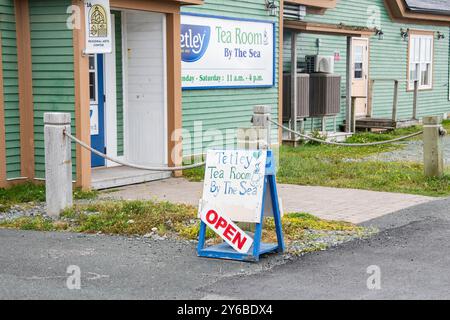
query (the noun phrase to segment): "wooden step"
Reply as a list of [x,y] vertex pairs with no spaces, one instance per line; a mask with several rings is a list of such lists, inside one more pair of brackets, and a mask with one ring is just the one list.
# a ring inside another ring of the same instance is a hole
[[394,129],[410,127],[416,125],[420,124],[420,121],[413,119],[399,120],[395,121],[391,119],[381,118],[360,118],[356,120],[356,128],[359,129]]

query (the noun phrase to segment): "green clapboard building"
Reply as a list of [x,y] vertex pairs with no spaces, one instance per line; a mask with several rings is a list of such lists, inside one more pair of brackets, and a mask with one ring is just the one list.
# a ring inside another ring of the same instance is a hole
[[[300,94],[296,104],[298,109],[297,127],[307,131],[324,130],[331,132],[345,130],[350,132],[354,130],[351,125],[344,127],[344,123],[352,124],[353,118],[358,129],[387,128],[398,127],[418,122],[425,115],[442,115],[447,116],[450,111],[449,92],[449,77],[450,1],[406,0],[370,0],[310,1],[285,1],[284,14],[283,68],[284,74],[284,109],[290,111],[284,113],[284,123],[294,126],[294,100],[291,89],[294,82],[292,76],[295,72],[312,75],[318,71],[340,76],[340,85],[335,83],[329,85],[338,86],[340,93],[332,97],[340,96],[340,107],[330,106],[331,110],[327,113],[317,111],[305,117],[301,109],[304,100]],[[315,95],[321,95],[325,92],[310,80],[310,100]],[[306,82],[298,77],[297,84],[301,91]],[[285,141],[292,138],[285,136]],[[297,50],[292,50],[293,44]],[[336,122],[329,120],[334,118]]]
[[[282,68],[280,33],[282,22],[280,11],[282,5],[279,1],[251,0],[45,0],[0,0],[0,187],[27,181],[45,181],[45,155],[43,115],[47,112],[70,112],[72,119],[72,134],[95,149],[112,157],[134,164],[159,167],[181,165],[183,160],[202,153],[209,147],[229,148],[236,145],[236,129],[250,126],[253,105],[270,105],[275,120],[281,105],[279,76]],[[169,173],[139,171],[125,168],[95,155],[73,143],[72,148],[73,179],[77,186],[85,188],[104,188],[165,178]],[[89,47],[86,39],[95,39],[104,35],[110,35],[111,50],[102,54]],[[273,129],[273,140],[278,141],[278,131]]]

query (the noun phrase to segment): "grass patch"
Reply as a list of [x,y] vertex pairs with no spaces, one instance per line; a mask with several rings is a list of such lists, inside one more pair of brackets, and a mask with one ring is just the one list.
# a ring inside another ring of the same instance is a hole
[[[348,138],[346,142],[351,143],[366,143],[384,141],[391,140],[418,132],[422,130],[422,127],[418,126],[412,126],[412,127],[396,129],[378,133],[370,132],[364,132],[353,135],[352,137]],[[420,139],[420,137],[416,137],[413,139]]]
[[[46,200],[45,189],[45,185],[39,184],[26,183],[13,186],[9,188],[0,188],[0,212],[4,212],[10,209],[14,205],[32,202],[43,202]],[[75,200],[89,200],[97,198],[98,192],[96,191],[83,191],[80,189],[75,189],[73,194]]]
[[135,235],[144,235],[150,232],[153,228],[157,228],[159,234],[176,233],[192,220],[196,218],[197,209],[191,206],[174,204],[167,202],[141,201],[110,201],[106,202],[101,202],[85,205],[77,205],[63,213],[62,217],[72,221],[72,230],[78,232],[95,233],[100,232],[108,234]]
[[76,188],[73,192],[73,196],[75,200],[91,200],[96,199],[98,195],[98,191],[94,190],[83,190],[79,188]]
[[201,168],[197,168],[186,170],[183,171],[183,177],[187,179],[192,182],[199,182],[203,181],[205,172],[205,168],[203,167],[199,167]]
[[446,175],[441,178],[428,178],[424,176],[422,164],[403,162],[359,161],[348,161],[350,154],[337,155],[343,151],[337,151],[332,154],[319,158],[306,148],[283,148],[281,155],[281,165],[277,175],[280,183],[343,188],[349,188],[381,191],[434,196],[445,196],[450,195],[450,173],[447,169]]
[[450,119],[446,120],[444,120],[443,123],[444,128],[449,132],[450,132]]
[[24,217],[13,220],[0,222],[0,227],[4,228],[24,230],[41,231],[63,231],[68,229],[69,227],[68,223],[61,221],[52,221],[51,219],[45,218],[41,216],[35,217]]
[[[305,213],[293,213],[285,215],[282,219],[283,231],[285,236],[285,240],[289,243],[291,241],[310,240],[310,234],[305,232],[310,230],[325,232],[330,232],[337,231],[349,233],[356,233],[363,232],[364,228],[350,223],[339,221],[332,221],[320,219],[312,215]],[[263,240],[267,242],[276,242],[275,224],[273,218],[266,218],[265,225],[263,232]]]
[[[175,236],[190,240],[197,240],[198,238],[200,224],[197,218],[197,211],[195,207],[164,202],[144,201],[106,201],[90,204],[76,205],[71,209],[65,211],[58,222],[41,216],[20,218],[0,222],[0,228],[9,228],[25,230],[46,231],[64,231],[88,233],[98,233],[133,236],[144,236],[156,228],[158,236]],[[296,241],[314,241],[315,239],[309,231],[321,232],[326,234],[328,232],[341,232],[345,234],[358,235],[364,233],[365,228],[344,222],[322,220],[307,213],[294,213],[283,216],[283,225],[286,244]],[[276,242],[275,224],[272,218],[266,218],[262,241],[271,242]],[[212,230],[207,229],[207,239],[211,242],[221,242],[219,238]],[[316,248],[315,244],[311,247]]]
[[[307,143],[297,148],[282,146],[280,150],[280,164],[277,176],[278,183],[360,189],[432,196],[450,196],[450,169],[447,169],[445,177],[440,178],[426,178],[423,173],[423,165],[418,163],[402,162],[360,161],[368,156],[384,152],[392,151],[402,148],[402,144],[395,144],[355,148],[312,144]],[[422,129],[418,126],[381,133],[360,133],[348,139],[348,143],[364,143],[389,140],[416,132]],[[191,181],[202,181],[204,176],[204,168],[199,168],[192,170],[185,171],[185,177]],[[450,121],[445,121],[444,125],[450,128]]]
[[31,202],[40,202],[45,201],[45,187],[41,185],[37,185],[30,183],[26,183],[7,188],[0,188],[0,212],[7,211],[12,205]]

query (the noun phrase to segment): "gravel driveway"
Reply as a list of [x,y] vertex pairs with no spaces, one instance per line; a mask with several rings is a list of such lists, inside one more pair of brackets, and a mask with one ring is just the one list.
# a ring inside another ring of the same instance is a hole
[[[365,160],[373,160],[389,162],[401,161],[414,162],[423,162],[423,140],[413,140],[408,142],[403,142],[400,144],[405,145],[404,149],[392,151],[390,152],[382,153],[365,158]],[[443,145],[444,153],[444,160],[446,165],[450,165],[450,136],[445,136],[442,141]]]

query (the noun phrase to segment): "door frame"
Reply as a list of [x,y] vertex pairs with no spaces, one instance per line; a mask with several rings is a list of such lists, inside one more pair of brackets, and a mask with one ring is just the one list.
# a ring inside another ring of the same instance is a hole
[[[167,74],[167,82],[168,128],[167,137],[171,137],[172,133],[182,129],[182,101],[181,78],[181,50],[179,37],[181,28],[180,13],[181,2],[157,1],[111,0],[111,8],[118,10],[132,10],[158,12],[166,14],[166,20],[167,64],[166,68]],[[85,44],[85,18],[84,10],[81,10],[81,28],[73,30],[74,79],[75,83],[75,123],[77,138],[86,142],[90,141],[89,92],[88,60],[83,51]],[[91,153],[77,144],[76,151],[76,186],[86,189],[91,188]],[[181,135],[168,140],[168,153],[173,155],[168,158],[170,166],[178,166],[182,164],[182,156],[180,150],[182,143]],[[80,7],[84,5],[83,0],[72,0],[72,3]],[[182,172],[178,171],[173,174],[179,177]],[[189,0],[189,2],[198,0]]]
[[[106,146],[106,106],[104,98],[106,93],[105,90],[105,54],[94,54],[95,68],[95,80],[96,84],[95,91],[96,96],[95,103],[90,102],[90,106],[96,106],[97,110],[98,126],[98,135],[95,136],[100,136],[100,142],[102,142],[102,148],[96,150],[103,153]],[[104,167],[106,164],[106,160],[99,156],[93,154],[91,157],[91,167],[93,168]],[[92,142],[93,137],[91,133],[90,137],[90,141],[93,148],[95,148]],[[94,159],[98,159],[99,164],[94,166]]]
[[[367,56],[366,67],[366,74],[367,74],[366,78],[365,103],[366,107],[364,112],[360,114],[355,114],[356,117],[368,117],[369,107],[368,105],[369,101],[368,97],[369,93],[370,73],[370,39],[367,37],[352,37],[352,41],[351,64],[351,68],[352,68],[351,72],[352,80],[351,78],[352,84],[354,80],[354,72],[355,74],[354,65],[355,65],[354,60],[354,50],[355,48],[354,41],[365,41],[367,45],[366,58]],[[353,88],[353,83],[352,85],[352,92],[354,92]],[[362,98],[357,98],[360,99],[364,99]],[[353,93],[352,96],[353,98]]]
[[[105,107],[105,144],[107,151],[107,155],[123,160],[123,157],[118,157],[117,150],[118,150],[117,139],[117,87],[116,78],[117,74],[116,65],[116,50],[115,29],[116,31],[114,14],[111,15],[112,41],[112,53],[105,55],[104,66],[105,64],[105,94],[106,98]],[[106,160],[105,167],[115,167],[120,165],[110,160]]]

